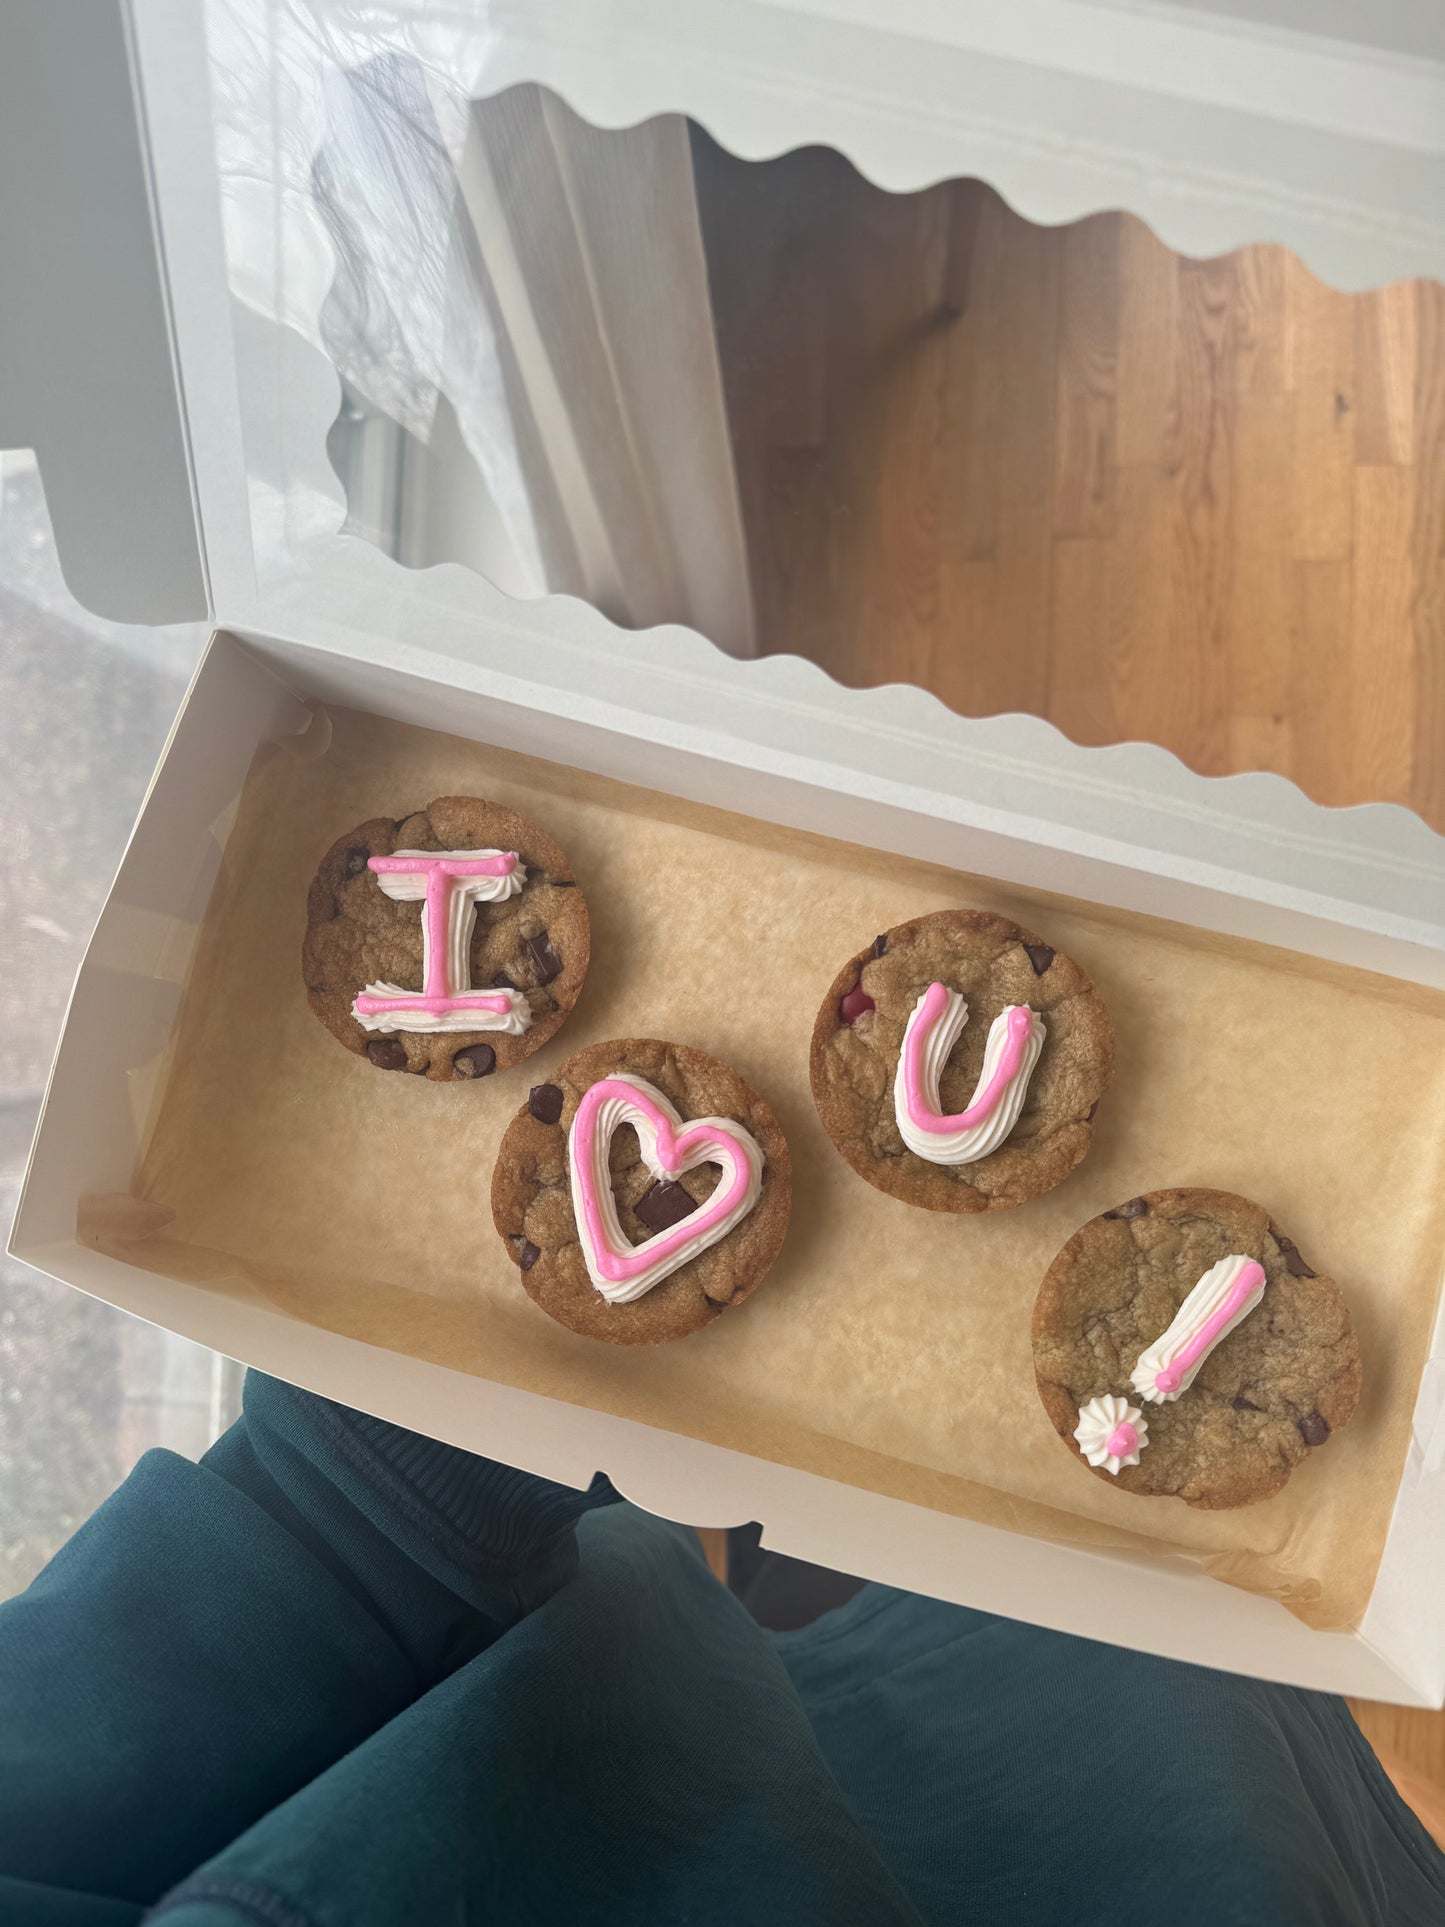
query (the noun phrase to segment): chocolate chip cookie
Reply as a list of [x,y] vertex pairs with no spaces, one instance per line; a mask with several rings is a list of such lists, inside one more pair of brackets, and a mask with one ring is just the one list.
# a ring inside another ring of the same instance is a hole
[[1262,1207],[1234,1194],[1206,1189],[1172,1189],[1140,1195],[1082,1226],[1061,1250],[1042,1281],[1033,1316],[1033,1351],[1039,1394],[1059,1436],[1098,1476],[1135,1495],[1177,1497],[1199,1509],[1227,1509],[1255,1503],[1279,1491],[1302,1459],[1351,1419],[1361,1391],[1361,1354],[1338,1286],[1314,1268]]
[[914,919],[878,936],[843,966],[823,998],[812,1036],[810,1071],[815,1105],[828,1136],[855,1171],[889,1195],[932,1210],[971,1213],[1015,1207],[1057,1185],[1088,1152],[1095,1111],[1113,1068],[1113,1028],[1106,1006],[1083,969],[1034,933],[993,912],[954,908]]
[[590,941],[587,906],[563,851],[536,823],[499,804],[472,797],[443,797],[400,819],[375,818],[340,836],[322,859],[308,895],[303,971],[309,1005],[335,1037],[378,1069],[414,1072],[439,1081],[474,1080],[519,1063],[551,1038],[575,1003],[588,968]]
[[502,1137],[492,1184],[493,1218],[531,1299],[556,1320],[581,1335],[617,1344],[656,1344],[687,1336],[752,1294],[772,1265],[784,1240],[791,1208],[791,1163],[786,1141],[765,1100],[729,1067],[697,1049],[653,1040],[630,1039],[593,1045],[569,1058],[548,1082],[534,1087]]

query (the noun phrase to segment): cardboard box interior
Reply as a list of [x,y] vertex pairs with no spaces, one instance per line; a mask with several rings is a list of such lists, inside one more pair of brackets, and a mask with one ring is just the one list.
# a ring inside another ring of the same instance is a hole
[[[1369,1598],[1405,1457],[1439,1292],[1445,1003],[1437,994],[1288,953],[880,855],[382,718],[337,710],[301,749],[263,748],[231,821],[215,825],[225,850],[192,965],[174,961],[187,940],[171,932],[169,974],[186,988],[170,1051],[130,1066],[147,1142],[126,1195],[93,1189],[81,1208],[84,1241],[129,1263],[400,1353],[1016,1533],[1146,1560],[1173,1557],[1279,1601],[1316,1628],[1355,1625]],[[1138,1190],[1170,1182],[1215,1184],[1254,1195],[1345,1288],[1362,1335],[1367,1387],[1359,1418],[1267,1505],[1218,1516],[1130,1498],[1085,1475],[1053,1437],[1033,1389],[1026,1334],[1035,1286],[1051,1255],[1081,1221]],[[1090,1159],[1048,1199],[982,1220],[939,1219],[880,1196],[852,1175],[821,1134],[807,1090],[806,1043],[818,999],[838,962],[878,928],[955,901],[1016,913],[1084,962],[1109,1000],[1119,1031],[1119,1063]],[[777,1270],[750,1304],[684,1344],[636,1354],[590,1345],[555,1326],[526,1300],[486,1209],[493,1149],[528,1085],[582,1043],[625,1033],[674,1036],[722,1055],[766,1092],[789,1136],[796,1172],[795,1223]],[[320,851],[351,824],[452,790],[494,794],[546,822],[572,854],[594,917],[594,967],[579,1007],[556,1041],[511,1078],[456,1088],[382,1076],[335,1044],[306,1009],[298,965],[306,886]]]

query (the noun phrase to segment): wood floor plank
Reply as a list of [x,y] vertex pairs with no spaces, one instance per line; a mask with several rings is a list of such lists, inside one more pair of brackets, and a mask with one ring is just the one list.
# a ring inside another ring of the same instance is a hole
[[1445,829],[1445,287],[1437,283],[1417,284],[1417,353],[1413,403],[1413,467],[1415,480],[1412,537],[1415,647],[1413,684],[1396,692],[1396,700],[1408,703],[1414,716],[1414,749],[1409,799],[1435,827]]
[[1414,419],[1420,291],[1417,283],[1403,282],[1360,295],[1353,301],[1354,341],[1354,460],[1368,466],[1412,466],[1414,458]]
[[1349,774],[1339,766],[1341,706],[1348,703],[1348,666],[1351,655],[1352,588],[1353,562],[1347,560],[1328,562],[1300,562],[1293,565],[1297,673],[1290,708],[1294,767],[1284,772],[1298,780],[1300,769],[1330,769],[1337,796],[1321,800],[1348,800]]
[[1352,545],[1354,437],[1354,317],[1352,301],[1321,285],[1297,260],[1290,260],[1286,281],[1286,302],[1292,317],[1287,383],[1294,402],[1292,447],[1296,480],[1289,538],[1291,552],[1297,560],[1349,559]]
[[[1094,739],[1101,743],[1128,740],[1169,742],[1175,698],[1168,681],[1157,674],[1158,656],[1170,623],[1177,512],[1172,491],[1158,469],[1145,466],[1120,467],[1116,477],[1117,535],[1109,546],[1106,659],[1113,724],[1111,732]],[[1053,719],[1078,741],[1072,720],[1055,711]]]
[[1119,312],[1119,221],[1104,214],[1066,227],[1060,238],[1060,312],[1056,358],[1058,393],[1055,440],[1054,536],[1062,540],[1077,538],[1108,539],[1114,533],[1115,415]]
[[1118,315],[1117,330],[1118,360],[1114,399],[1115,459],[1121,468],[1152,468],[1162,476],[1177,467],[1179,427],[1176,354],[1179,290],[1179,260],[1142,222],[1130,216],[1116,216],[1117,240]]
[[1331,757],[1342,769],[1346,786],[1357,794],[1370,795],[1409,785],[1415,745],[1414,717],[1394,699],[1396,690],[1416,680],[1411,561],[1414,477],[1411,470],[1388,467],[1357,467],[1354,471],[1354,539],[1352,556],[1349,661],[1344,683],[1351,694],[1347,709],[1340,704]]
[[1173,556],[1168,624],[1156,659],[1158,725],[1174,750],[1193,768],[1215,775],[1228,769],[1228,630],[1232,581],[1235,504],[1232,487],[1236,412],[1230,344],[1234,312],[1234,275],[1228,261],[1181,262],[1178,348],[1179,460],[1176,472],[1164,480],[1171,504]]
[[[1051,518],[1055,465],[1058,335],[1061,258],[1051,233],[1010,216],[1000,256],[998,298],[1001,311],[996,337],[999,410],[996,455],[998,478],[998,526],[994,553],[997,569],[994,590],[995,627],[985,640],[988,649],[1012,651],[1017,663],[1019,709],[1047,715],[1053,536]],[[957,645],[966,648],[977,641],[959,633]]]
[[1225,767],[1265,769],[1288,775],[1295,765],[1293,691],[1300,672],[1294,560],[1278,539],[1280,526],[1291,518],[1294,466],[1290,442],[1292,403],[1286,391],[1248,383],[1236,386],[1236,420],[1231,469],[1235,524],[1226,645]]
[[1234,376],[1237,391],[1242,395],[1278,394],[1286,390],[1294,353],[1295,329],[1287,298],[1291,262],[1285,250],[1277,246],[1261,245],[1242,249],[1230,257],[1235,281]]
[[1109,625],[1110,545],[1084,538],[1059,539],[1053,544],[1048,699],[1050,714],[1067,720],[1067,732],[1076,740],[1094,744],[1118,739],[1114,700],[1114,684],[1108,652]]
[[[945,570],[955,564],[969,565],[996,557],[1000,517],[999,454],[1007,423],[999,367],[1006,345],[1003,332],[1013,317],[1002,295],[1002,248],[1013,227],[999,198],[978,182],[951,183],[945,190],[952,210],[965,197],[972,209],[966,227],[971,250],[967,271],[970,291],[966,307],[956,313],[942,307],[944,371],[939,440],[941,524],[949,535],[940,559]],[[950,224],[949,247],[958,248],[961,223],[955,212]]]

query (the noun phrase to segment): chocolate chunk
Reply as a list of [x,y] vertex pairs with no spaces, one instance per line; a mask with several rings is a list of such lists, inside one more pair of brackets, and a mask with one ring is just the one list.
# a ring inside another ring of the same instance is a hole
[[543,1084],[530,1089],[528,1100],[528,1112],[534,1119],[546,1125],[554,1125],[559,1121],[563,1107],[563,1094],[560,1088],[553,1084]]
[[1148,1214],[1149,1208],[1147,1200],[1141,1195],[1130,1200],[1118,1207],[1103,1214],[1105,1219],[1114,1220],[1132,1220]]
[[516,1241],[518,1245],[518,1261],[520,1269],[524,1272],[528,1271],[535,1263],[541,1254],[539,1248],[529,1240],[524,1237]]
[[842,997],[839,1004],[839,1023],[850,1026],[862,1015],[876,1008],[875,1002],[859,984]]
[[349,879],[368,869],[369,853],[365,848],[355,846],[347,850],[345,862],[346,875]]
[[490,987],[494,989],[504,989],[514,991],[520,990],[521,986],[517,985],[506,972],[498,972],[494,977]]
[[1330,1436],[1331,1428],[1325,1419],[1317,1412],[1312,1412],[1296,1422],[1298,1429],[1305,1444],[1310,1447],[1321,1446]]
[[1051,965],[1056,953],[1054,948],[1046,944],[1025,942],[1022,946],[1027,953],[1036,975],[1043,975]]
[[365,1048],[365,1054],[372,1065],[383,1070],[405,1070],[407,1063],[407,1055],[404,1045],[397,1039],[380,1038],[369,1041]]
[[458,1052],[452,1061],[452,1068],[455,1076],[464,1079],[472,1079],[484,1077],[492,1073],[496,1066],[496,1053],[491,1045],[479,1044]]
[[875,937],[871,950],[871,956],[875,959],[880,958],[886,954],[887,948],[887,933],[882,933]]
[[539,985],[547,985],[562,972],[563,964],[551,942],[548,932],[544,930],[537,935],[524,938],[521,946],[536,972]]
[[1231,1403],[1234,1410],[1257,1412],[1263,1409],[1243,1395],[1238,1395],[1232,1399]]
[[1100,1103],[1097,1099],[1090,1107],[1085,1116],[1085,1122],[1091,1122],[1097,1112]]
[[548,878],[544,880],[554,888],[561,889],[578,888],[574,879]]
[[1276,1232],[1276,1238],[1287,1269],[1293,1277],[1312,1278],[1318,1275],[1303,1257],[1292,1240]]
[[654,1183],[633,1206],[634,1214],[651,1233],[660,1233],[679,1223],[698,1208],[697,1202],[679,1182],[663,1180]]

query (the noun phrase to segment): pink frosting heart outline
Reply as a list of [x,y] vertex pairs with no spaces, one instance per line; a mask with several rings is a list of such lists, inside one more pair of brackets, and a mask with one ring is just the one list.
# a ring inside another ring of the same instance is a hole
[[[664,1096],[642,1080],[622,1074],[595,1082],[581,1097],[569,1134],[569,1151],[578,1228],[590,1274],[612,1285],[627,1285],[661,1264],[654,1284],[727,1234],[736,1218],[752,1208],[760,1181],[762,1154],[753,1137],[740,1126],[722,1118],[704,1118],[685,1125]],[[702,1163],[717,1162],[725,1174],[707,1201],[688,1218],[633,1247],[622,1235],[609,1185],[610,1216],[618,1235],[614,1238],[599,1191],[599,1178],[614,1131],[630,1121],[637,1128],[643,1159],[655,1178],[673,1180]],[[601,1113],[610,1103],[622,1113],[611,1120],[600,1154],[597,1139]]]

